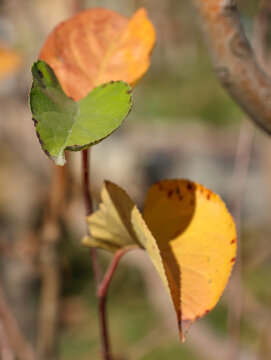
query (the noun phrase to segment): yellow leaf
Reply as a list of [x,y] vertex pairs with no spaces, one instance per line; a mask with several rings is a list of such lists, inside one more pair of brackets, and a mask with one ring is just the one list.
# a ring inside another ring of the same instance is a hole
[[91,230],[92,238],[86,237],[83,240],[84,245],[93,247],[97,246],[110,251],[115,251],[126,246],[137,244],[137,238],[130,221],[129,220],[133,211],[138,211],[135,206],[135,205],[124,190],[111,182],[105,181],[104,184],[101,195],[102,203],[97,211],[87,218],[88,225]]
[[116,185],[109,182],[105,182],[102,192],[102,202],[99,210],[87,218],[91,236],[83,239],[84,245],[100,247],[114,252],[122,247],[136,245],[147,251],[166,288],[170,295],[177,315],[181,339],[184,340],[186,331],[194,322],[208,313],[217,303],[226,285],[234,263],[236,254],[236,232],[234,223],[225,205],[218,195],[198,184],[185,180],[168,180],[154,184],[149,190],[142,216],[128,195]]
[[96,8],[83,11],[56,27],[47,39],[40,53],[39,58],[45,60],[54,70],[66,94],[71,97],[76,101],[86,96],[94,87],[112,80],[122,80],[133,86],[145,73],[149,67],[150,63],[150,55],[154,45],[155,39],[155,32],[144,8],[139,9],[130,20],[123,16],[110,10],[101,8]]

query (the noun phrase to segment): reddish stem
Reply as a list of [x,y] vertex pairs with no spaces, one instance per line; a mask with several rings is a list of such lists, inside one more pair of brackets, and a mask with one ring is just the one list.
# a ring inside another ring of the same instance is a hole
[[111,355],[109,339],[108,332],[107,320],[106,307],[108,290],[112,279],[120,260],[125,253],[132,249],[132,247],[124,248],[119,250],[115,253],[112,261],[103,279],[103,280],[98,289],[97,295],[99,300],[99,308],[101,319],[101,335],[104,340],[102,350],[102,354],[105,360],[110,360],[112,359]]
[[115,253],[112,261],[103,279],[103,280],[98,289],[98,293],[97,294],[99,298],[103,298],[107,296],[108,290],[112,279],[117,267],[119,262],[123,255],[135,247],[131,246],[129,247],[123,248],[119,250]]
[[[86,210],[86,215],[90,215],[91,214],[93,210],[91,193],[90,192],[90,186],[89,165],[89,149],[87,149],[82,151],[82,159],[83,181],[83,188],[84,198]],[[90,254],[91,256],[94,275],[96,286],[98,287],[100,282],[101,276],[100,266],[99,263],[98,259],[97,250],[94,248],[90,248]]]
[[9,303],[6,299],[4,293],[4,292],[2,287],[0,283],[0,315],[1,323],[5,331],[5,333],[12,349],[16,355],[19,360],[37,360],[36,355],[28,342],[25,337],[18,324],[16,319],[13,314],[10,308]]
[[88,149],[82,151],[82,157],[83,181],[83,188],[84,196],[86,211],[87,215],[90,215],[92,212],[93,211],[92,206],[92,199],[90,191],[90,187],[89,170],[89,156]]
[[[97,288],[97,294],[99,305],[99,315],[100,327],[102,343],[102,355],[105,360],[112,360],[109,339],[108,330],[106,309],[107,297],[108,290],[112,279],[119,262],[123,255],[127,252],[133,248],[133,245],[119,250],[115,253],[112,261],[101,283],[100,281],[101,275],[99,261],[98,263],[97,251],[94,247],[90,249],[95,280]],[[83,150],[82,153],[83,182],[83,190],[87,216],[91,214],[93,210],[92,199],[90,191],[89,160],[89,155],[88,150]]]
[[[110,349],[108,337],[108,332],[106,318],[106,298],[98,295],[99,305],[99,318],[101,334],[102,349],[102,353],[104,360],[111,360]],[[82,150],[83,187],[83,191],[87,216],[91,214],[93,210],[91,193],[90,192],[90,187],[89,164],[89,155],[88,150]],[[97,291],[97,294],[100,284],[101,274],[97,251],[95,248],[90,248],[90,253],[92,261],[92,264]]]

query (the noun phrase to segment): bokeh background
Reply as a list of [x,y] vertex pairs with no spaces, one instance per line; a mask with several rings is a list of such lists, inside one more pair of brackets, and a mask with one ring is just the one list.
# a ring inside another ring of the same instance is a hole
[[[155,181],[167,178],[187,178],[201,183],[219,193],[237,215],[241,199],[240,241],[243,247],[240,256],[242,263],[241,283],[237,286],[228,287],[215,310],[191,329],[186,343],[180,345],[173,310],[169,300],[148,258],[140,251],[129,254],[121,262],[110,290],[108,309],[112,347],[117,359],[142,360],[209,360],[232,359],[227,356],[230,343],[228,332],[228,308],[242,310],[240,348],[239,360],[271,360],[271,283],[270,279],[271,261],[271,139],[244,120],[244,115],[218,84],[213,73],[208,53],[190,1],[96,0],[0,0],[0,278],[11,306],[25,335],[34,344],[38,343],[38,316],[42,284],[41,257],[41,234],[43,234],[52,175],[56,170],[41,150],[28,109],[28,94],[31,84],[30,66],[35,61],[46,37],[56,24],[72,15],[76,8],[103,6],[120,12],[130,17],[137,8],[145,5],[157,31],[157,43],[153,53],[151,69],[134,91],[134,106],[124,125],[109,138],[93,148],[91,155],[91,183],[96,205],[103,179],[108,179],[122,185],[141,208],[148,186]],[[67,195],[60,220],[57,224],[59,265],[61,284],[59,319],[58,357],[62,360],[99,359],[99,336],[93,278],[88,250],[81,247],[80,240],[85,233],[84,206],[81,189],[81,166],[79,153],[71,153],[68,158],[67,177]],[[238,1],[247,36],[251,38],[254,20],[259,7],[259,0]],[[245,164],[249,153],[249,169],[247,177],[234,170],[239,140],[239,167]],[[101,252],[100,257],[103,266],[109,263],[111,255]],[[244,137],[240,141],[240,128]]]

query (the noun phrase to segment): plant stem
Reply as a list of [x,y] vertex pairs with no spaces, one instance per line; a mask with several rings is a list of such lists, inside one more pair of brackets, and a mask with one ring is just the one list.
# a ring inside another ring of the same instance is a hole
[[[87,149],[82,151],[82,159],[83,181],[83,189],[86,212],[87,217],[88,216],[92,213],[93,209],[91,191],[90,193],[90,189],[89,160],[89,149]],[[94,248],[90,248],[90,256],[91,256],[94,275],[96,286],[97,287],[99,286],[101,275],[100,267],[98,259],[97,250]]]
[[40,303],[38,321],[38,333],[37,344],[39,359],[46,360],[56,359],[58,335],[58,318],[60,295],[61,281],[58,248],[61,234],[60,221],[61,215],[65,200],[67,184],[67,167],[60,167],[52,164],[52,176],[45,213],[41,230],[41,244],[39,257],[40,259],[41,283]]
[[238,254],[232,277],[229,291],[228,310],[228,349],[227,360],[237,360],[239,356],[239,351],[242,314],[243,312],[243,270],[241,253],[242,255],[241,230],[241,217],[243,200],[248,174],[249,167],[255,135],[255,126],[245,118],[243,118],[241,126],[239,136],[235,162],[235,167],[232,182],[232,186],[229,203],[230,209],[235,220],[238,237]]
[[2,325],[1,320],[0,323],[0,358],[3,360],[14,360],[15,358],[8,339],[4,328]]
[[90,190],[89,167],[89,156],[88,149],[82,151],[83,173],[83,186],[84,196],[86,211],[87,215],[89,215],[91,214],[93,210],[91,192],[90,194]]
[[126,247],[119,250],[115,253],[112,261],[108,268],[106,273],[98,289],[98,293],[97,294],[99,298],[105,298],[107,295],[110,284],[117,267],[120,260],[123,256],[125,254],[129,251],[135,248],[136,249],[139,247],[135,246],[128,246],[130,247]]
[[[99,290],[101,274],[97,251],[95,248],[90,248],[90,253],[94,275],[98,300],[99,318],[101,335],[102,349],[101,349],[104,360],[111,360],[110,349],[108,337],[108,333],[106,317],[106,297],[101,297],[100,298],[98,288]],[[82,151],[82,159],[83,181],[83,189],[86,212],[87,216],[91,214],[93,210],[92,199],[90,191],[89,161],[89,154],[88,149]]]
[[112,359],[111,355],[109,339],[108,334],[108,329],[106,311],[107,296],[109,287],[112,279],[120,260],[124,254],[134,247],[129,247],[118,250],[115,254],[112,261],[103,279],[103,280],[98,289],[97,294],[99,301],[99,308],[101,319],[101,335],[104,340],[102,348],[102,355],[105,360],[110,360]]
[[[130,246],[119,250],[115,253],[112,261],[102,281],[101,280],[101,272],[96,248],[91,248],[90,252],[94,274],[97,292],[99,313],[100,330],[101,332],[102,348],[101,350],[104,360],[112,360],[109,338],[106,310],[107,298],[108,289],[119,262],[123,255],[134,247]],[[84,198],[87,216],[91,214],[93,210],[92,199],[90,189],[89,154],[89,149],[82,151],[82,164],[83,188]]]
[[[239,358],[240,328],[243,310],[243,303],[242,299],[243,295],[242,266],[242,261],[241,256],[242,250],[240,236],[241,238],[241,218],[242,206],[246,183],[248,175],[248,170],[251,158],[254,139],[255,139],[255,127],[244,118],[241,126],[238,143],[238,148],[236,153],[235,166],[233,177],[231,194],[230,199],[230,205],[236,224],[239,241],[238,242],[238,253],[237,260],[232,277],[230,292],[230,299],[228,307],[228,350],[227,359],[234,360]],[[255,21],[253,39],[253,44],[261,62],[264,62],[266,48],[265,46],[267,35],[268,23],[268,19],[271,13],[271,9],[269,0],[262,0],[259,12]]]
[[194,4],[202,23],[204,32],[211,52],[213,65],[219,81],[226,90],[249,116],[251,120],[271,135],[271,104],[270,100],[271,92],[271,77],[264,70],[258,61],[247,39],[241,24],[241,20],[236,2],[232,0],[191,0]]
[[12,349],[16,355],[19,360],[36,360],[36,356],[32,348],[25,338],[21,330],[18,325],[17,321],[14,316],[5,297],[1,284],[0,285],[0,314],[1,322],[10,345]]

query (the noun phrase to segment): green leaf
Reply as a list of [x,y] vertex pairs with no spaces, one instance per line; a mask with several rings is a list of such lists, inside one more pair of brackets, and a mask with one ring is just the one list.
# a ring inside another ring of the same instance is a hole
[[30,106],[38,137],[45,153],[58,165],[65,165],[64,151],[69,150],[76,151],[84,149],[99,142],[108,136],[118,128],[131,109],[132,103],[131,87],[123,81],[118,81],[107,83],[95,88],[84,98],[77,102],[67,96],[62,89],[60,84],[57,79],[52,68],[45,61],[37,61],[32,67],[33,84],[30,93]]

